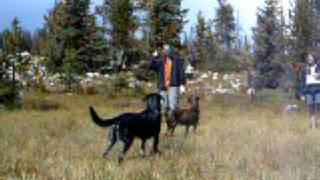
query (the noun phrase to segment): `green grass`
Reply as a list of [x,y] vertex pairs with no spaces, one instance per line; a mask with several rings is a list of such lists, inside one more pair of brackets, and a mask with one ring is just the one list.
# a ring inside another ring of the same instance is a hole
[[[34,110],[30,107],[26,110],[6,111],[0,110],[0,179],[120,179],[213,179],[291,179],[317,179],[320,175],[320,131],[310,130],[305,110],[295,115],[286,115],[282,112],[283,104],[281,99],[263,103],[250,104],[248,98],[241,96],[216,96],[209,100],[201,99],[201,117],[199,129],[196,133],[191,133],[188,137],[184,137],[184,128],[179,127],[173,137],[166,137],[164,123],[161,134],[160,148],[162,152],[161,156],[149,156],[145,159],[141,158],[139,147],[141,141],[137,139],[122,165],[118,165],[117,160],[122,145],[119,143],[108,158],[103,159],[102,154],[105,148],[107,131],[98,127],[91,122],[87,107],[92,104],[103,117],[112,117],[122,112],[142,110],[143,104],[139,99],[131,99],[129,104],[125,98],[110,99],[106,96],[100,95],[74,95],[46,94],[47,98],[54,100],[59,104],[59,108],[46,111]],[[152,140],[148,144],[148,151],[151,150]],[[35,95],[43,98],[44,95]]]

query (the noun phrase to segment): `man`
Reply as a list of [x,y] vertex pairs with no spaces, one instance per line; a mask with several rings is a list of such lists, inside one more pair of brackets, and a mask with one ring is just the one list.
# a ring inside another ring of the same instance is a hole
[[309,107],[310,120],[311,126],[314,130],[316,128],[318,121],[320,109],[320,64],[315,62],[313,55],[309,55],[307,59],[307,63],[308,63],[302,75],[301,88],[301,92],[303,96],[303,98],[306,102]]
[[148,68],[152,69],[158,73],[158,85],[157,85],[161,95],[163,96],[164,100],[162,104],[163,112],[167,112],[171,110],[177,109],[179,106],[179,100],[178,102],[179,94],[179,87],[185,83],[184,76],[183,61],[178,52],[176,51],[171,51],[169,45],[165,44],[162,48],[162,57],[156,51],[153,55],[153,59],[148,63]]

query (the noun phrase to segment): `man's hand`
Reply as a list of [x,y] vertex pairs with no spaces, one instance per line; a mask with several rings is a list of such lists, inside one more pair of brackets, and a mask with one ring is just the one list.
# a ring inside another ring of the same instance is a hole
[[300,100],[303,101],[305,101],[305,96],[300,96]]
[[180,93],[183,94],[186,92],[185,86],[183,85],[181,85],[180,88]]

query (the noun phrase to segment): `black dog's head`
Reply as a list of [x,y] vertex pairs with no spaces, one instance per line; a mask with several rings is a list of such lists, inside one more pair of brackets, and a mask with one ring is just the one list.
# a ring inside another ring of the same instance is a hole
[[146,103],[146,107],[148,111],[149,111],[156,112],[154,111],[160,112],[161,110],[161,101],[163,98],[162,96],[156,93],[153,93],[148,95],[142,100]]

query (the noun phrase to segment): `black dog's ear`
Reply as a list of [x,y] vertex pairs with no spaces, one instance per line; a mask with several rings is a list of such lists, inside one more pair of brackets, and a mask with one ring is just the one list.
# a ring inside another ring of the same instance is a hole
[[164,101],[165,101],[164,97],[159,94],[157,94],[160,99]]
[[148,95],[143,98],[143,102],[146,102],[147,100],[150,96],[151,95]]

